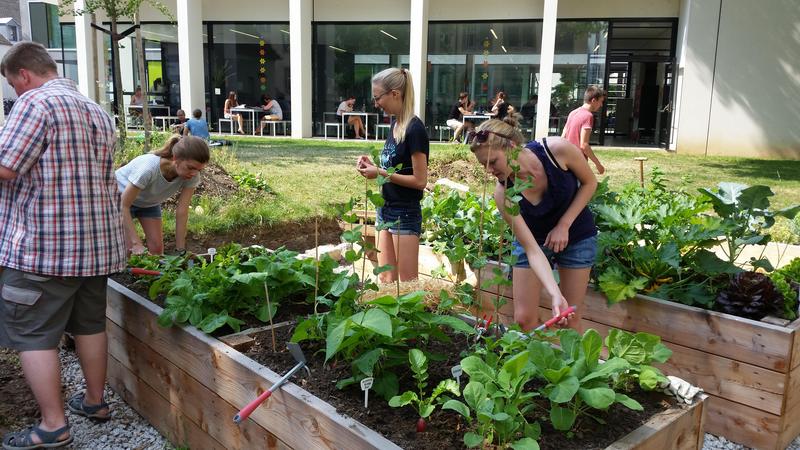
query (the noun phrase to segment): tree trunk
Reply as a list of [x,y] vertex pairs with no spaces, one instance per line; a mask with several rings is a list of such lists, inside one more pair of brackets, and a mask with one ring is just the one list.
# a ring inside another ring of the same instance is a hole
[[127,128],[125,116],[124,101],[124,95],[122,89],[119,47],[119,43],[117,31],[117,15],[110,15],[111,23],[111,46],[113,63],[114,85],[114,98],[116,106],[118,135],[118,141],[117,146],[120,151],[124,148],[127,135],[126,134]]
[[148,153],[150,150],[151,126],[152,122],[149,111],[149,99],[147,93],[150,87],[145,68],[145,49],[141,33],[141,29],[140,14],[138,9],[134,15],[134,19],[136,28],[136,37],[137,61],[140,85],[142,86],[144,96],[144,100],[142,106],[142,115],[144,131],[144,152]]

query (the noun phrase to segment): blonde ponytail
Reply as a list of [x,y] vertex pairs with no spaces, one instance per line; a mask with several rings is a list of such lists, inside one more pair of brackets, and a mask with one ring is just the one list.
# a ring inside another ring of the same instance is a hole
[[411,74],[407,69],[401,68],[388,68],[373,76],[372,83],[380,86],[385,91],[395,90],[401,93],[403,105],[401,112],[396,117],[395,126],[393,132],[393,137],[398,144],[403,142],[409,123],[414,116],[414,88]]

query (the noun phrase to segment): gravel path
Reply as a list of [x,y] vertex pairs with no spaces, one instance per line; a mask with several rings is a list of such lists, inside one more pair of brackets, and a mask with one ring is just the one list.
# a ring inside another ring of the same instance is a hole
[[[95,422],[86,418],[67,412],[75,442],[70,447],[76,449],[107,450],[125,449],[130,450],[175,450],[170,443],[144,419],[107,387],[106,398],[111,407],[112,420],[105,422]],[[77,356],[73,350],[62,350],[60,355],[63,369],[62,374],[65,391],[69,395],[85,387]],[[706,434],[703,450],[746,450],[750,448],[729,441],[724,438]],[[786,450],[800,450],[800,437],[789,446]]]
[[[106,392],[106,400],[110,405],[112,419],[106,422],[98,422],[67,412],[74,440],[71,448],[77,449],[110,450],[124,449],[129,450],[172,450],[173,448],[166,439],[117,395],[107,387]],[[77,356],[74,351],[62,350],[60,354],[62,365],[62,379],[66,394],[69,395],[85,387]]]

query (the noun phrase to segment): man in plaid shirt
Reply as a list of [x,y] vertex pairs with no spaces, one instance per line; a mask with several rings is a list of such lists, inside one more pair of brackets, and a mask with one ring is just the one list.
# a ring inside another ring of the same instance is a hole
[[29,41],[13,45],[0,64],[0,71],[19,96],[0,134],[0,280],[2,303],[0,310],[0,345],[19,351],[23,371],[41,409],[42,419],[38,426],[4,436],[4,448],[54,447],[69,444],[72,440],[62,401],[58,344],[65,330],[74,335],[87,389],[71,397],[66,406],[74,413],[101,420],[109,418],[109,409],[103,397],[106,376],[107,342],[105,329],[106,287],[108,275],[122,270],[125,265],[125,251],[118,193],[113,167],[115,132],[112,120],[103,109],[77,91],[72,81],[58,77],[56,64],[41,45]]

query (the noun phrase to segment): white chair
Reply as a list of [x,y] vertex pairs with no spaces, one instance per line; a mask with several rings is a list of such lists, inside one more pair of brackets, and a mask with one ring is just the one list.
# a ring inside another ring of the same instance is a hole
[[336,128],[336,133],[337,139],[343,139],[343,131],[340,117],[334,113],[326,112],[328,113],[323,113],[324,131],[324,138],[327,139],[328,138],[327,133],[329,127]]
[[229,125],[230,134],[233,135],[233,123],[232,119],[228,118],[221,118],[220,117],[218,126],[219,132],[219,133],[223,133],[222,126],[223,123],[228,123]]
[[383,135],[382,131],[388,134],[391,125],[389,124],[384,124],[382,123],[377,125],[376,130],[376,134],[379,140],[380,139],[386,138],[381,135]]
[[439,141],[443,141],[443,134],[446,134],[447,138],[447,140],[451,140],[453,129],[446,125],[437,125],[436,124],[435,129],[439,131]]

